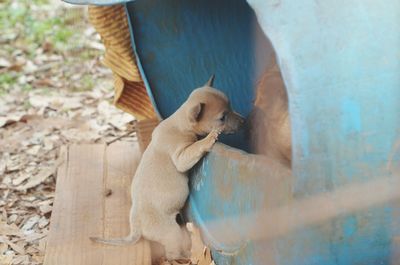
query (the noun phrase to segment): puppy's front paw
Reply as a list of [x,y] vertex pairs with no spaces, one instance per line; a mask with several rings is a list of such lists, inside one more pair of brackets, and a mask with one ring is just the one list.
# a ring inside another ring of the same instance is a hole
[[209,133],[205,139],[204,151],[209,152],[212,147],[217,140],[218,140],[218,136],[221,134],[222,130],[218,128],[219,129],[214,129]]
[[214,140],[214,142],[218,140],[218,136],[221,134],[222,130],[220,129],[214,129],[208,134],[207,138],[212,138],[210,139]]

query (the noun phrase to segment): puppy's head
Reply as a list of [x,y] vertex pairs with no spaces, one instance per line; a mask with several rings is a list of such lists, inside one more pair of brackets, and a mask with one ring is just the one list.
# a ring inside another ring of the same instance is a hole
[[212,87],[214,76],[212,76],[208,82],[202,87],[195,89],[190,95],[185,104],[187,105],[187,116],[193,130],[197,134],[202,136],[207,134],[216,128],[222,129],[222,132],[227,134],[234,133],[243,124],[244,120],[240,115],[232,110],[227,96],[222,92]]

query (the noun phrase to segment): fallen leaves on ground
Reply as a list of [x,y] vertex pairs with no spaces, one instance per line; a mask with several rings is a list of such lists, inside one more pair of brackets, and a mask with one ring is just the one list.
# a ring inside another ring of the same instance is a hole
[[[30,8],[29,15],[43,25],[50,22],[56,24],[48,35],[29,42],[30,35],[25,35],[26,22],[24,18],[5,28],[0,37],[2,48],[0,52],[0,264],[43,264],[45,249],[53,203],[57,168],[63,161],[59,159],[60,146],[75,143],[96,143],[107,142],[131,130],[135,118],[115,108],[112,104],[113,91],[111,71],[102,65],[99,56],[104,49],[96,32],[85,20],[85,8],[60,4],[61,1],[38,4],[25,1],[5,1],[0,4],[0,12],[24,12]],[[63,42],[52,40],[51,34],[57,34],[57,30],[65,31],[64,25],[58,24],[58,16],[65,16],[75,23],[76,31],[69,41]],[[2,26],[12,22],[0,20]],[[133,140],[135,136],[131,136],[123,140]],[[11,14],[11,18],[17,15]]]
[[[49,93],[39,89],[26,94],[22,94],[10,92],[6,97],[11,100],[5,102],[8,112],[0,112],[0,117],[6,117],[12,113],[17,113],[25,119],[16,119],[11,123],[2,124],[0,128],[0,205],[1,211],[0,222],[0,241],[1,245],[0,264],[20,264],[40,264],[43,260],[45,241],[47,235],[54,195],[56,171],[59,165],[64,162],[59,158],[59,150],[62,145],[74,143],[96,143],[107,142],[125,133],[132,128],[134,120],[132,116],[116,109],[111,104],[111,86],[104,87],[105,83],[89,92],[70,93],[62,90]],[[38,95],[42,97],[42,104],[33,105],[26,109],[22,104],[15,104],[15,101],[22,102],[29,102],[32,98],[37,99]]]

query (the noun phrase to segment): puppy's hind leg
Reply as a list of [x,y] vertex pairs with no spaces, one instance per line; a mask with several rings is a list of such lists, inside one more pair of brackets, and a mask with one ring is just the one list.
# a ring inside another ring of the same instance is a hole
[[190,256],[190,251],[191,243],[189,233],[186,234],[184,230],[177,224],[175,220],[175,216],[166,216],[157,220],[157,226],[149,226],[148,229],[144,229],[143,234],[144,237],[153,241],[160,243],[164,246],[165,249],[166,259],[171,260],[188,259]]

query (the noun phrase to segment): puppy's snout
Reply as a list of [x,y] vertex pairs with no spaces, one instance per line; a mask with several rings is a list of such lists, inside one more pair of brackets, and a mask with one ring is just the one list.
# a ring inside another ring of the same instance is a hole
[[245,120],[241,115],[235,112],[231,112],[229,116],[228,114],[228,117],[225,128],[224,132],[229,134],[235,132],[244,124]]
[[242,126],[245,122],[244,116],[243,118],[241,115],[237,114],[236,113],[237,117],[237,118],[239,121],[240,126]]

